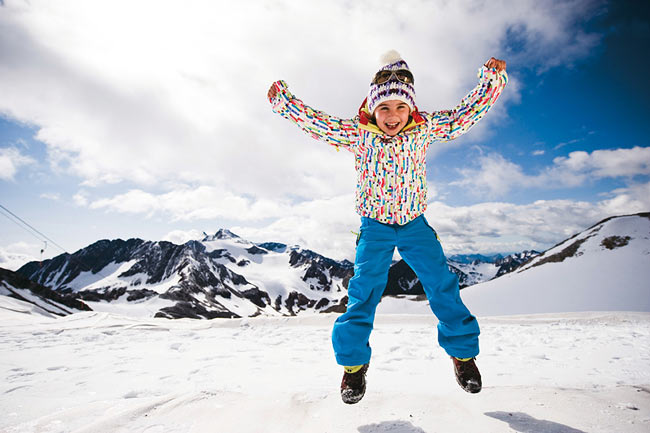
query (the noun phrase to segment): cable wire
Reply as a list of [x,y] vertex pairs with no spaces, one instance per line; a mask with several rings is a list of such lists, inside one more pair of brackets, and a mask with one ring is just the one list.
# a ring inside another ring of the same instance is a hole
[[[41,241],[45,242],[48,241],[60,249],[65,253],[68,254],[70,260],[74,261],[81,265],[82,265],[82,269],[85,268],[88,270],[85,272],[91,271],[92,267],[83,262],[83,261],[71,254],[64,248],[47,236],[38,230],[28,223],[23,219],[11,211],[1,204],[0,205],[0,209],[12,216],[16,220],[14,220],[7,215],[2,214],[16,224],[20,226]],[[92,273],[97,274],[105,278],[109,278],[100,271]],[[18,221],[24,225],[22,227],[17,221]],[[37,234],[42,237],[40,238],[36,235]]]
[[1,204],[0,203],[0,208],[2,209],[34,232],[43,237],[39,240],[43,241],[44,239],[48,241],[59,248],[65,253],[69,254],[66,249],[62,247],[54,241],[36,229],[28,223]]

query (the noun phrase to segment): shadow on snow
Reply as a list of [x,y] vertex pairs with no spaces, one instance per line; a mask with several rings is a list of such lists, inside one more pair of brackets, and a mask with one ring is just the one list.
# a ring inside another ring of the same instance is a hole
[[427,433],[420,428],[415,426],[411,423],[406,421],[397,420],[395,421],[385,421],[378,424],[374,424],[366,425],[358,427],[359,433],[380,433],[384,432],[403,433]]
[[551,421],[537,419],[525,413],[519,412],[500,412],[486,412],[485,415],[499,420],[508,423],[511,429],[521,433],[585,433],[584,431]]

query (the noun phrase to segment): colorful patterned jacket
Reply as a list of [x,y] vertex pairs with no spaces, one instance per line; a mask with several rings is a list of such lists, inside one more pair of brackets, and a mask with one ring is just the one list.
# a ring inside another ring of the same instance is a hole
[[313,137],[337,147],[342,147],[354,153],[357,175],[356,208],[358,214],[375,219],[383,223],[404,225],[425,212],[427,204],[426,153],[430,144],[435,141],[445,141],[455,139],[466,132],[481,119],[498,98],[507,83],[507,73],[481,67],[478,75],[479,83],[454,109],[427,113],[418,111],[417,106],[411,114],[412,121],[399,133],[392,138],[381,131],[371,120],[364,101],[357,116],[352,119],[342,119],[311,108],[290,93],[284,80],[273,83],[278,93],[270,101],[275,112],[290,120]]

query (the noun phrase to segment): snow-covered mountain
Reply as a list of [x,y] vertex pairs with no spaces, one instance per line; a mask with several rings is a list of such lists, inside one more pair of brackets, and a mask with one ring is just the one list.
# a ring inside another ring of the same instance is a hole
[[[541,253],[533,250],[529,251],[528,250],[520,253],[515,253],[504,256],[500,254],[489,256],[472,255],[470,256],[456,256],[449,259],[450,265],[458,269],[465,277],[460,279],[461,287],[466,287],[496,278],[511,272]],[[472,261],[463,260],[463,258],[468,258],[474,257]]]
[[[54,318],[30,300],[0,295],[0,406],[5,416],[0,418],[0,432],[99,432],[212,432],[217,418],[222,430],[242,432],[276,431],[443,432],[546,432],[646,433],[650,424],[650,338],[650,213],[607,219],[546,251],[514,272],[463,290],[463,298],[473,312],[482,315],[520,314],[507,317],[481,317],[481,352],[477,362],[483,376],[484,392],[470,396],[456,385],[448,355],[435,344],[436,320],[425,303],[386,297],[378,308],[367,394],[350,417],[350,407],[341,403],[338,387],[342,370],[334,362],[329,341],[334,315],[244,318],[225,321],[177,321],[93,311]],[[60,271],[43,276],[71,287],[60,290],[73,296],[85,293],[75,285],[81,276],[92,282],[88,293],[101,292],[102,285],[118,280],[140,282],[127,288],[120,301],[133,290],[163,286],[178,268],[187,283],[199,261],[218,270],[239,269],[248,284],[224,285],[233,298],[248,286],[266,290],[247,269],[262,274],[269,259],[294,260],[295,269],[269,275],[278,283],[291,277],[309,284],[320,278],[303,280],[310,266],[328,271],[331,293],[340,282],[328,258],[280,244],[253,245],[223,230],[216,235],[183,245],[139,241],[101,241],[124,260],[106,265],[109,255],[90,247],[62,259]],[[124,276],[114,270],[133,260],[136,272],[155,262],[156,255],[170,259],[153,267],[161,274],[136,273]],[[81,269],[72,256],[80,257],[96,255],[98,272]],[[14,288],[33,284],[10,273],[0,279]],[[647,312],[587,312],[583,310],[639,310]],[[127,308],[152,301],[142,297]],[[125,304],[90,301],[93,306]],[[426,315],[386,314],[407,311]]]
[[[118,240],[101,240],[73,254],[64,254],[42,262],[31,262],[17,270],[20,274],[61,294],[73,294],[96,310],[118,312],[132,315],[177,318],[227,318],[263,315],[294,315],[304,312],[344,312],[347,301],[347,283],[353,274],[353,264],[348,261],[336,261],[309,250],[276,242],[254,244],[224,228],[215,234],[179,245],[168,242],[148,242],[140,239]],[[458,275],[461,288],[492,278],[503,270],[502,261],[511,265],[521,263],[529,257],[525,253],[504,257],[499,255],[494,263],[485,263],[476,258],[468,263],[449,261],[450,268]],[[385,295],[424,295],[423,289],[415,274],[404,261],[400,260],[391,266]]]
[[[43,262],[31,262],[19,269],[20,274],[39,284],[64,295],[73,294],[96,311],[117,312],[133,316],[179,318],[249,317],[259,315],[295,315],[307,312],[341,312],[345,310],[347,284],[353,273],[353,264],[348,261],[336,261],[309,250],[276,242],[254,244],[223,228],[214,235],[180,245],[167,242],[150,242],[138,239],[99,241],[71,255],[65,254]],[[598,309],[611,310],[613,306],[628,309],[650,311],[650,307],[632,300],[643,294],[650,300],[648,289],[649,247],[648,213],[632,216],[610,218],[541,254],[534,251],[495,257],[454,257],[448,264],[459,277],[461,287],[472,287],[463,291],[463,297],[477,305],[479,313],[500,314]],[[414,273],[403,260],[391,265],[385,296],[423,295],[422,287]],[[545,308],[544,298],[557,292],[572,301],[560,310]],[[625,282],[623,287],[616,287],[616,281]],[[582,296],[589,297],[589,302],[582,302]]]
[[[467,255],[455,255],[448,258],[448,267],[458,276],[460,289],[501,276],[516,269],[540,253],[534,251],[526,251],[507,255],[498,254],[487,256],[477,254]],[[423,288],[417,277],[410,267],[402,259],[391,266],[385,295],[399,295],[403,294],[414,295],[424,295]]]
[[474,313],[484,315],[546,313],[576,311],[650,311],[650,213],[642,213],[634,215],[608,218],[549,249],[514,271],[496,279],[472,286],[463,291],[463,298]]
[[294,315],[306,310],[322,312],[344,309],[347,283],[353,272],[353,264],[347,261],[335,261],[309,250],[277,243],[253,244],[227,230],[221,229],[213,236],[179,245],[168,242],[150,242],[139,239],[119,240],[101,240],[73,254],[64,254],[42,262],[31,262],[19,269],[18,273],[37,283],[62,293],[75,293],[95,311],[123,312],[134,315],[174,318],[189,317],[193,318],[246,317],[261,315]]
[[76,294],[68,293],[61,293],[33,282],[21,275],[9,270],[0,268],[0,295],[6,296],[32,305],[31,312],[49,317],[62,316],[82,311],[91,311],[91,308],[82,301]]

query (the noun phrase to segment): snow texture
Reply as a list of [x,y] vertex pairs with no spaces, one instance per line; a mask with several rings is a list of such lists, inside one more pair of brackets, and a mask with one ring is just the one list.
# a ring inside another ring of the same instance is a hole
[[[516,271],[493,280],[468,287],[462,291],[462,298],[475,315],[496,315],[605,310],[618,311],[650,311],[650,217],[630,216],[608,220],[582,232],[540,255]],[[612,244],[620,246],[611,249]]]
[[[341,403],[338,388],[342,372],[333,357],[329,336],[336,314],[209,320],[146,318],[158,306],[140,302],[135,316],[130,309],[80,312],[56,318],[41,307],[0,294],[0,433],[78,433],[275,432],[446,433],[470,432],[493,433],[648,433],[650,422],[650,217],[634,216],[607,220],[552,248],[513,273],[463,290],[461,295],[481,324],[481,353],[476,361],[483,375],[484,390],[476,395],[466,394],[455,382],[450,359],[436,343],[436,321],[426,302],[412,296],[385,297],[380,304],[371,343],[373,347],[366,397],[353,407]],[[275,295],[283,293],[282,287],[297,278],[290,272],[274,274],[235,235],[225,232],[203,242],[214,249],[228,243],[237,259],[249,259],[250,278]]]
[[4,433],[49,432],[164,433],[187,432],[395,432],[404,433],[439,432],[632,433],[650,430],[650,313],[580,313],[482,318],[482,352],[477,362],[483,374],[484,390],[478,395],[466,394],[454,381],[451,361],[436,343],[435,320],[432,315],[378,315],[372,339],[373,353],[365,399],[353,407],[341,403],[338,388],[342,371],[334,362],[329,337],[335,314],[289,318],[273,317],[200,321],[125,317],[108,313],[82,312],[55,319],[37,314],[32,305],[0,295],[0,413],[0,430]]

